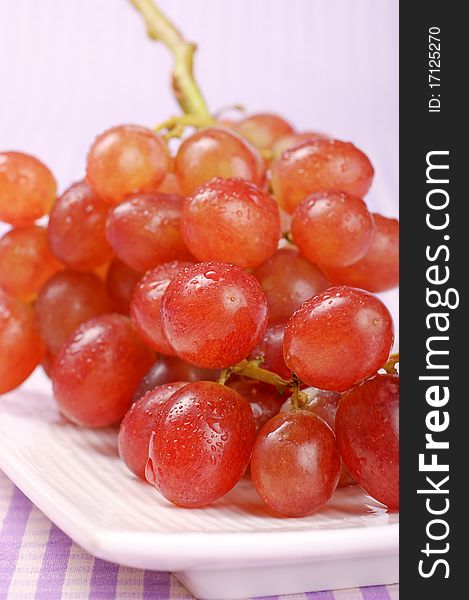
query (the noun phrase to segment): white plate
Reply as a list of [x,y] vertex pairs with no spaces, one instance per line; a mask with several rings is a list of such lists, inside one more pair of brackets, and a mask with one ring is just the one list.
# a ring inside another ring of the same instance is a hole
[[116,429],[93,431],[78,429],[61,418],[54,405],[48,381],[39,369],[22,388],[0,398],[0,466],[13,481],[53,522],[82,547],[97,557],[132,567],[172,571],[197,598],[217,600],[391,583],[398,582],[398,515],[390,513],[355,487],[339,490],[323,509],[311,517],[296,519],[276,518],[268,514],[248,481],[242,481],[232,492],[209,508],[188,510],[175,507],[156,494],[151,486],[139,481],[126,471],[116,452]]

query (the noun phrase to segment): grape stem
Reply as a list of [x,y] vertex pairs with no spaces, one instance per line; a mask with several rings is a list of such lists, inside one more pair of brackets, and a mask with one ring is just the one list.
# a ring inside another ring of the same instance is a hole
[[225,385],[231,374],[231,369],[227,368],[223,368],[221,372],[219,377],[218,382],[221,385]]
[[255,380],[273,385],[275,385],[279,393],[283,393],[287,388],[291,387],[291,382],[284,379],[275,373],[261,367],[260,364],[261,361],[256,359],[252,360],[246,360],[246,359],[230,368],[230,372],[236,374],[244,376]]
[[398,372],[395,365],[399,363],[399,353],[395,353],[390,355],[388,360],[386,364],[384,365],[383,369],[389,374],[398,374]]
[[130,0],[143,17],[145,21],[149,38],[162,42],[171,52],[174,59],[174,64],[172,74],[172,89],[176,99],[184,113],[207,123],[212,123],[213,119],[194,77],[193,70],[193,59],[196,49],[196,45],[186,40],[173,24],[151,0]]
[[161,123],[154,128],[155,132],[160,132],[166,130],[164,136],[168,139],[176,137],[180,137],[183,135],[185,127],[191,127],[200,128],[212,124],[204,117],[198,117],[191,114],[183,114],[185,115],[174,116]]
[[246,113],[246,107],[242,104],[232,104],[234,105],[230,105],[219,108],[214,114],[214,117],[218,119],[222,117],[224,113],[228,112],[235,111],[242,113]]
[[300,381],[293,373],[292,377],[293,391],[291,399],[291,404],[293,409],[301,408],[305,403],[305,396],[299,389]]

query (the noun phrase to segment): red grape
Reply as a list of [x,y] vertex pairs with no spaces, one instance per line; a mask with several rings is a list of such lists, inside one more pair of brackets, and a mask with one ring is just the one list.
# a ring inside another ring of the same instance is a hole
[[281,404],[281,399],[277,392],[275,387],[261,382],[249,380],[238,379],[227,384],[230,388],[235,390],[249,402],[253,415],[255,429],[257,434],[268,420],[280,412]]
[[368,494],[392,509],[399,508],[399,377],[394,375],[379,375],[352,389],[342,397],[337,413],[336,422],[337,443],[342,457],[355,480],[359,483]]
[[0,220],[9,223],[14,226],[24,226],[33,224],[36,220],[48,213],[55,199],[56,193],[56,181],[48,168],[36,158],[30,155],[19,152],[0,152]]
[[[341,398],[341,394],[337,392],[321,390],[313,387],[301,389],[302,396],[306,398],[306,402],[301,405],[301,409],[309,411],[320,417],[335,431],[335,423],[336,415],[339,404]],[[337,488],[345,487],[354,483],[353,479],[344,462],[342,462],[339,480]],[[287,412],[293,410],[292,396],[281,406],[281,412]]]
[[375,226],[369,247],[364,257],[357,262],[347,267],[339,268],[326,267],[324,271],[334,284],[343,284],[365,289],[372,292],[381,292],[397,286],[399,282],[399,222],[395,219],[387,218],[377,214],[373,214]]
[[340,267],[350,265],[363,257],[368,249],[373,235],[374,225],[374,220],[365,203],[362,199],[343,192],[326,192],[311,194],[294,211],[291,227],[294,242],[305,257],[314,263],[321,265]]
[[52,253],[49,247],[47,237],[47,232],[44,228],[34,225],[9,230],[0,240],[0,285],[5,291],[22,300],[27,301],[34,299],[46,281],[54,274],[60,270],[62,266]]
[[138,385],[134,393],[133,400],[135,401],[145,395],[148,391],[152,390],[158,386],[176,381],[184,381],[191,382],[203,380],[212,381],[216,381],[219,379],[220,371],[200,368],[185,362],[174,356],[161,356],[154,364],[144,376]]
[[92,318],[111,311],[112,306],[104,285],[97,275],[90,273],[81,273],[70,271],[62,271],[50,279],[46,284],[39,295],[35,306],[39,329],[42,337],[49,351],[54,355],[58,352],[63,343],[80,324]]
[[83,271],[92,270],[108,262],[113,254],[105,236],[105,228],[109,205],[102,201],[85,181],[81,181],[72,185],[58,198],[51,211],[48,227],[48,235],[51,248],[55,255],[70,268]]
[[281,248],[266,262],[254,270],[253,274],[259,281],[262,289],[266,295],[269,311],[269,323],[283,323],[300,307],[303,302],[329,287],[329,283],[320,270],[299,254],[296,250],[288,248]]
[[285,364],[283,353],[283,342],[285,330],[285,324],[276,324],[268,327],[261,341],[251,354],[251,358],[263,358],[262,367],[277,374],[284,379],[289,380],[291,376],[291,372]]
[[118,438],[118,445],[119,455],[131,472],[145,480],[145,469],[149,453],[149,444],[154,425],[157,412],[171,397],[176,391],[185,386],[188,382],[174,382],[159,386],[148,392],[131,406],[121,423]]
[[173,356],[174,352],[163,334],[161,327],[160,314],[161,300],[164,293],[174,276],[178,274],[181,270],[194,264],[191,262],[174,261],[160,265],[153,270],[146,273],[142,280],[138,283],[133,294],[130,306],[130,311],[131,317],[137,330],[147,344],[159,352]]
[[[330,426],[333,431],[335,430],[335,419],[337,410],[341,397],[340,393],[332,391],[322,390],[312,387],[301,389],[301,394],[305,402],[300,404],[300,409],[310,411],[320,417]],[[281,412],[287,412],[293,410],[292,396],[282,405]]]
[[52,371],[52,378],[54,393],[62,414],[75,424],[94,428],[107,426],[117,422],[125,415],[131,403],[133,393],[139,381],[154,360],[154,353],[144,345],[137,335],[129,318],[122,315],[108,314],[90,320],[80,325],[68,339],[61,349],[54,363]]
[[365,291],[344,286],[331,288],[305,302],[294,314],[286,326],[284,341],[284,355],[286,364],[301,380],[309,385],[325,390],[344,391],[372,375],[385,364],[393,343],[393,327],[391,315],[385,305],[376,297]]
[[182,271],[172,280],[163,296],[161,304],[161,319],[162,329],[170,345],[179,357],[198,366],[210,368],[223,368],[231,366],[248,356],[260,340],[265,330],[267,318],[267,304],[263,293],[256,279],[238,266],[213,262],[197,264]]
[[280,235],[280,219],[278,207],[274,200],[251,183],[241,179],[227,179],[215,178],[200,187],[185,199],[182,218],[182,231],[184,240],[192,254],[200,261],[214,260],[236,264],[245,268],[255,267],[267,260],[276,250]]
[[259,185],[263,185],[265,178],[265,168],[262,158],[255,149],[234,132],[219,128],[209,128],[198,132],[183,141],[176,156],[175,163],[175,172],[185,195],[190,194],[198,187],[216,177],[229,178],[242,178]]
[[107,221],[106,234],[111,245],[119,258],[129,266],[138,271],[146,271],[153,268],[163,262],[174,260],[190,260],[191,256],[183,241],[180,229],[180,220],[183,202],[183,197],[165,194],[155,193],[140,195],[123,202],[111,210]]
[[272,148],[273,159],[277,158],[286,151],[299,145],[300,145],[306,141],[314,141],[318,139],[326,139],[329,137],[323,133],[315,132],[299,132],[297,133],[291,133],[280,138],[276,141]]
[[106,277],[106,285],[108,293],[113,303],[115,311],[125,314],[129,313],[132,295],[137,284],[143,276],[143,273],[136,271],[124,263],[119,258],[114,258],[111,262]]
[[234,390],[216,383],[201,381],[187,385],[176,392],[158,412],[151,441],[146,473],[147,478],[165,498],[178,505],[189,507],[198,507],[207,505],[222,497],[240,480],[247,468],[255,435],[253,416],[248,402]]
[[35,324],[33,311],[31,307],[10,296],[0,288],[0,395],[14,389],[23,383],[41,361],[44,354],[44,348]]
[[251,475],[254,486],[265,503],[276,512],[289,517],[302,517],[313,513],[323,506],[331,497],[337,486],[342,461],[337,450],[335,437],[330,427],[321,419],[312,413],[304,410],[295,410],[287,413],[281,413],[267,422],[261,430],[254,445],[251,462]]
[[350,143],[329,139],[319,139],[312,141],[307,141],[286,151],[272,163],[272,185],[275,196],[281,205],[287,212],[292,213],[295,209],[309,194],[320,191],[343,191],[361,197],[366,194],[371,184],[374,172],[372,165],[366,155]]
[[234,128],[237,133],[247,140],[260,151],[271,149],[278,140],[286,135],[294,133],[291,125],[282,118],[274,114],[261,113],[252,115],[241,120],[234,124]]
[[117,204],[131,194],[156,190],[168,171],[169,161],[168,151],[165,142],[151,130],[137,125],[121,125],[107,130],[97,137],[89,151],[87,159],[87,178],[98,195],[111,204]]

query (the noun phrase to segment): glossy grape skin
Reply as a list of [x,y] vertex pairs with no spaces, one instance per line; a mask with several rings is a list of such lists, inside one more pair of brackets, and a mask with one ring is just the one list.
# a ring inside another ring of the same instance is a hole
[[156,415],[158,411],[171,397],[176,391],[185,386],[189,382],[174,382],[162,385],[155,388],[147,393],[137,401],[133,403],[121,422],[118,437],[118,447],[119,455],[130,471],[145,481],[145,469],[149,452],[149,445]]
[[79,181],[71,186],[58,198],[51,211],[48,226],[48,237],[51,248],[54,254],[71,269],[83,271],[92,270],[106,263],[111,259],[113,252],[106,239],[105,232],[106,221],[109,210],[109,205],[102,201],[86,181]]
[[96,138],[89,151],[87,158],[87,179],[95,191],[102,199],[111,204],[117,204],[132,194],[156,190],[168,171],[169,163],[169,157],[166,145],[163,140],[148,128],[135,125],[122,125],[106,130]]
[[329,137],[323,133],[315,132],[294,132],[278,139],[272,147],[272,158],[275,159],[288,150],[302,144],[306,141],[314,141],[318,139],[326,139]]
[[272,163],[272,185],[276,199],[287,212],[292,213],[295,209],[309,194],[321,191],[343,191],[362,198],[367,192],[373,179],[374,170],[367,156],[351,143],[329,139],[319,139],[312,141],[307,141],[286,151]]
[[216,383],[202,381],[189,384],[176,392],[157,414],[147,465],[146,477],[166,499],[178,505],[188,507],[200,507],[210,504],[223,496],[241,479],[248,465],[255,436],[253,416],[248,402],[234,390]]
[[241,379],[227,382],[228,387],[235,390],[249,402],[253,415],[255,430],[257,434],[266,422],[275,415],[279,413],[281,406],[281,398],[278,394],[275,387],[264,383],[252,380],[246,380]]
[[63,268],[61,264],[52,253],[48,245],[47,232],[44,228],[34,225],[9,230],[0,240],[0,286],[7,292],[24,301],[29,301],[34,299],[46,281],[54,274]]
[[331,288],[305,302],[294,314],[286,326],[284,341],[284,356],[287,366],[306,384],[322,389],[342,392],[371,376],[381,368],[386,362],[393,344],[393,325],[391,316],[387,308],[378,298],[363,290],[343,286]]
[[161,299],[172,279],[182,270],[194,264],[193,262],[172,261],[174,262],[165,263],[146,273],[136,287],[131,300],[130,313],[132,320],[138,332],[148,345],[162,354],[174,355],[174,352],[162,332],[160,318]]
[[117,422],[125,415],[131,403],[133,393],[139,381],[154,361],[154,354],[138,337],[129,318],[119,314],[107,314],[82,323],[67,340],[61,349],[53,365],[52,378],[54,394],[60,410],[65,417],[77,425],[94,428],[107,426]]
[[265,297],[256,279],[239,267],[225,263],[208,262],[197,264],[179,273],[170,283],[163,296],[161,304],[161,322],[164,335],[173,349],[180,358],[201,367],[212,368],[224,368],[235,364],[247,357],[259,342],[265,330],[267,319],[267,305]]
[[335,437],[330,427],[320,418],[308,411],[296,410],[288,413],[281,413],[267,422],[261,430],[254,445],[251,462],[251,476],[254,486],[264,502],[277,513],[291,517],[300,517],[309,515],[321,508],[329,500],[337,486],[341,465],[341,461],[336,445]]
[[33,310],[27,305],[6,293],[0,287],[0,395],[10,391],[22,384],[42,360],[45,349],[42,343],[35,323]]
[[113,304],[114,311],[129,315],[131,298],[136,286],[143,276],[143,273],[136,271],[124,263],[119,259],[116,256],[111,262],[106,275],[106,287]]
[[187,195],[193,192],[201,185],[216,177],[227,178],[242,178],[262,187],[265,179],[265,167],[262,158],[255,149],[234,132],[221,128],[212,127],[198,132],[183,141],[175,158],[175,172],[184,194]]
[[191,195],[185,198],[181,222],[183,238],[190,252],[200,261],[213,260],[232,263],[245,268],[253,268],[265,262],[276,251],[280,235],[280,217],[277,203],[253,184],[240,179],[227,179],[215,178],[200,187]]
[[183,202],[183,198],[179,196],[155,193],[136,196],[118,205],[111,210],[107,221],[106,230],[107,239],[117,255],[122,261],[135,270],[143,272],[153,268],[161,263],[176,260],[190,260],[191,256],[183,241],[180,228],[180,220]]
[[289,380],[291,376],[291,372],[285,364],[283,353],[283,342],[285,330],[285,323],[276,324],[268,326],[263,337],[251,355],[251,359],[262,358],[261,366],[266,369],[275,373],[284,379]]
[[338,268],[324,267],[326,274],[334,284],[342,284],[364,289],[373,292],[381,292],[396,287],[399,283],[399,222],[395,219],[387,218],[375,213],[373,215],[375,226],[369,247],[363,258],[348,267]]
[[298,206],[293,215],[291,227],[294,242],[305,257],[312,262],[321,266],[343,267],[350,265],[364,257],[370,245],[374,229],[374,220],[365,203],[362,199],[343,192],[324,191],[311,194]]
[[379,375],[352,389],[341,398],[336,418],[336,431],[338,447],[342,457],[353,477],[369,495],[392,509],[398,509],[399,505],[399,377],[395,375]]
[[218,381],[220,374],[220,370],[203,369],[185,362],[174,356],[161,356],[154,364],[144,376],[139,383],[133,395],[133,401],[136,401],[148,392],[159,386],[176,381],[184,381],[191,382],[204,380],[207,381]]
[[[337,411],[341,397],[340,393],[309,387],[301,390],[301,395],[302,399],[306,398],[306,402],[301,404],[301,409],[311,412],[323,419],[335,433],[335,421]],[[348,486],[354,483],[353,477],[351,475],[344,462],[342,462],[339,480],[337,487],[339,488]],[[281,412],[287,412],[293,410],[292,396],[281,406]]]
[[19,152],[0,152],[0,220],[17,227],[31,225],[38,219],[48,213],[55,199],[57,186],[54,177],[50,171],[43,163],[33,156]]
[[103,282],[94,273],[81,273],[66,270],[57,274],[48,281],[39,295],[35,307],[37,321],[41,336],[50,352],[55,356],[63,343],[80,324],[88,320],[111,311],[112,305]]
[[[300,409],[307,410],[312,412],[323,419],[329,425],[334,432],[335,429],[335,419],[338,406],[341,398],[341,394],[337,392],[325,390],[321,390],[313,387],[301,388],[301,396],[302,394]],[[281,411],[285,412],[293,410],[292,397],[289,397],[282,406]]]
[[294,132],[293,128],[287,121],[275,114],[259,113],[242,119],[234,124],[235,131],[260,151],[270,150],[279,139]]
[[300,307],[303,302],[329,287],[330,283],[318,268],[303,257],[295,249],[287,248],[282,248],[277,250],[273,256],[263,264],[255,269],[252,274],[257,278],[266,296],[269,310],[269,323],[274,324],[285,322]]

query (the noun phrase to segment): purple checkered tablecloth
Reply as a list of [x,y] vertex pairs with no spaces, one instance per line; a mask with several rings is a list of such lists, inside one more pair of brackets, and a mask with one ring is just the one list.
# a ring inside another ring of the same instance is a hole
[[[11,482],[0,470],[0,600],[59,600],[110,600],[115,598],[125,600],[180,600],[194,598],[170,573],[146,571],[120,566],[94,558],[74,543],[44,516]],[[291,596],[278,596],[283,600],[398,600],[398,585],[309,593]]]

